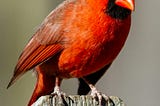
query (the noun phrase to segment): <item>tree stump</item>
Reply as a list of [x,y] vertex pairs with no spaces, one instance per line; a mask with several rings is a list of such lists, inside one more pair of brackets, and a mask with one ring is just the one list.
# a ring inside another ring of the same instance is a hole
[[[56,96],[45,95],[47,96],[43,96],[38,99],[32,106],[99,106],[98,100],[94,99],[92,96],[88,95],[84,95],[80,96],[78,95],[74,95],[64,96],[61,98],[55,95]],[[106,101],[105,99],[102,99],[102,101],[101,105],[104,106],[125,106],[124,102],[119,98],[115,96],[109,96],[109,100]]]

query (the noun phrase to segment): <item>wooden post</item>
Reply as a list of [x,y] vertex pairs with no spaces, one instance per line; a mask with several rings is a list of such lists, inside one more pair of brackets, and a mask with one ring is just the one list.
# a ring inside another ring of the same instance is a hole
[[[61,98],[57,96],[52,96],[52,97],[49,95],[45,95],[47,96],[43,96],[38,99],[32,106],[99,106],[98,101],[91,96],[89,95],[81,95],[83,96],[75,95],[65,96],[62,98]],[[124,102],[119,98],[114,96],[110,96],[109,98],[111,98],[107,101],[106,102],[103,98],[101,105],[102,103],[102,106],[125,106]]]

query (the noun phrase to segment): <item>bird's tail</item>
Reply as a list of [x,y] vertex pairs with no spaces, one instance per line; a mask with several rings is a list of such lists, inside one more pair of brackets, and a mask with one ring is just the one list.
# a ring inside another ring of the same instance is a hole
[[36,102],[37,99],[42,96],[51,94],[54,90],[55,84],[55,76],[52,75],[52,76],[45,73],[42,72],[44,71],[41,71],[40,67],[36,67],[37,77],[36,87],[35,88],[31,98],[28,104],[28,106],[30,106],[35,102]]

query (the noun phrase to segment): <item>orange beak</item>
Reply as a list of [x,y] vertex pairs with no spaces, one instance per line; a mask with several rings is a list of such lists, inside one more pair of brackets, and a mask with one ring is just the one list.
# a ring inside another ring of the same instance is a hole
[[129,10],[134,11],[135,5],[135,4],[134,0],[115,0],[115,4],[117,4],[117,5],[122,7],[124,8],[131,9]]

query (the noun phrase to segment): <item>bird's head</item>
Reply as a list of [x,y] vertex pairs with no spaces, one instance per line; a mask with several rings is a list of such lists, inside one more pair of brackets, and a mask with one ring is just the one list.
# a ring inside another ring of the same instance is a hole
[[135,7],[134,0],[115,0],[115,4],[122,7],[130,10],[133,11]]

